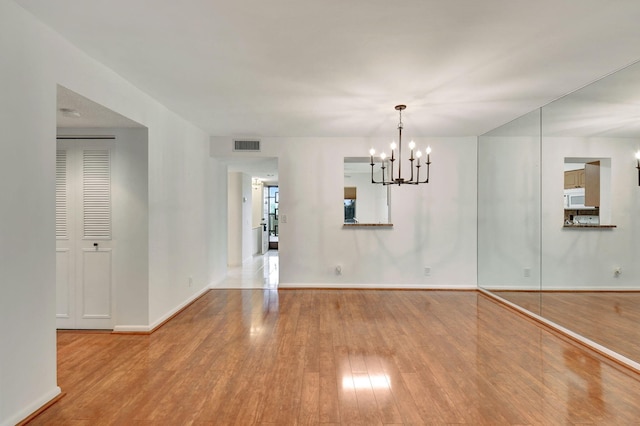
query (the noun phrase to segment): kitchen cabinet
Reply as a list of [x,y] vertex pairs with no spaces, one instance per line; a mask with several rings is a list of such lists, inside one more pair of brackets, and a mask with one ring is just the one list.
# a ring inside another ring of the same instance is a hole
[[564,189],[579,188],[584,188],[586,181],[585,173],[585,169],[577,169],[579,170],[564,171]]
[[585,163],[584,173],[585,171],[585,206],[591,206],[600,207],[600,161]]

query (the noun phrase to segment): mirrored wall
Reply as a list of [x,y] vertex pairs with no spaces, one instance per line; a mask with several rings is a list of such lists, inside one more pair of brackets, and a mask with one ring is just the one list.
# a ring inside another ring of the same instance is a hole
[[479,137],[478,160],[478,280],[480,287],[635,362],[640,362],[640,190],[636,154],[640,148],[640,64],[634,64]]

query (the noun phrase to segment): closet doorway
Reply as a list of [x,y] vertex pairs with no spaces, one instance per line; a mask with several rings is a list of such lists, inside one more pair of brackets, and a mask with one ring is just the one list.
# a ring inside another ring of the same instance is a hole
[[112,254],[113,248],[111,210],[111,159],[116,140],[112,137],[91,139],[67,138],[58,138],[56,158],[56,279],[57,295],[56,328],[79,329],[113,329]]

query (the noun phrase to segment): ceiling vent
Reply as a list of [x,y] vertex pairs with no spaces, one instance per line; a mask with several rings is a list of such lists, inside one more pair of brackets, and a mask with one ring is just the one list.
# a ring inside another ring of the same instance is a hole
[[254,151],[252,152],[260,151],[260,140],[234,140],[234,151]]

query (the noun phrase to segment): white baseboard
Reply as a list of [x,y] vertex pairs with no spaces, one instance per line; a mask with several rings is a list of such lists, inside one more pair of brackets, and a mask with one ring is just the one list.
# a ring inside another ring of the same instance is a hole
[[165,314],[153,323],[149,325],[118,325],[113,328],[114,333],[152,332],[156,328],[178,313],[209,290],[209,287],[205,287],[193,295],[189,296],[186,300]]
[[343,283],[280,283],[277,288],[298,288],[302,289],[306,288],[327,289],[376,289],[399,290],[415,289],[434,290],[476,290],[478,286],[472,285],[438,285],[416,284],[365,284],[359,283],[355,284]]
[[182,310],[187,306],[197,299],[210,290],[209,287],[205,287],[193,295],[189,297],[183,302],[179,305],[161,317],[149,326],[150,330],[149,331],[153,330],[157,327],[161,325],[173,316]]
[[1,420],[0,426],[12,426],[17,424],[31,415],[47,404],[62,393],[60,387],[56,386],[52,391],[48,392],[40,398],[39,398],[15,414],[11,417]]
[[573,291],[578,292],[627,292],[638,291],[638,288],[622,287],[600,287],[578,286],[567,287],[565,286],[550,286],[546,285],[541,289],[539,285],[534,287],[512,286],[502,286],[478,287],[488,291],[504,291],[539,292],[543,293],[548,292],[569,292]]
[[151,328],[150,326],[140,325],[121,325],[119,326],[115,326],[113,330],[114,333],[121,333],[142,332],[148,332],[152,329]]
[[484,289],[488,291],[539,291],[541,286],[537,285],[533,286],[533,285],[524,286],[512,285],[492,285],[489,287],[478,286],[478,288]]

